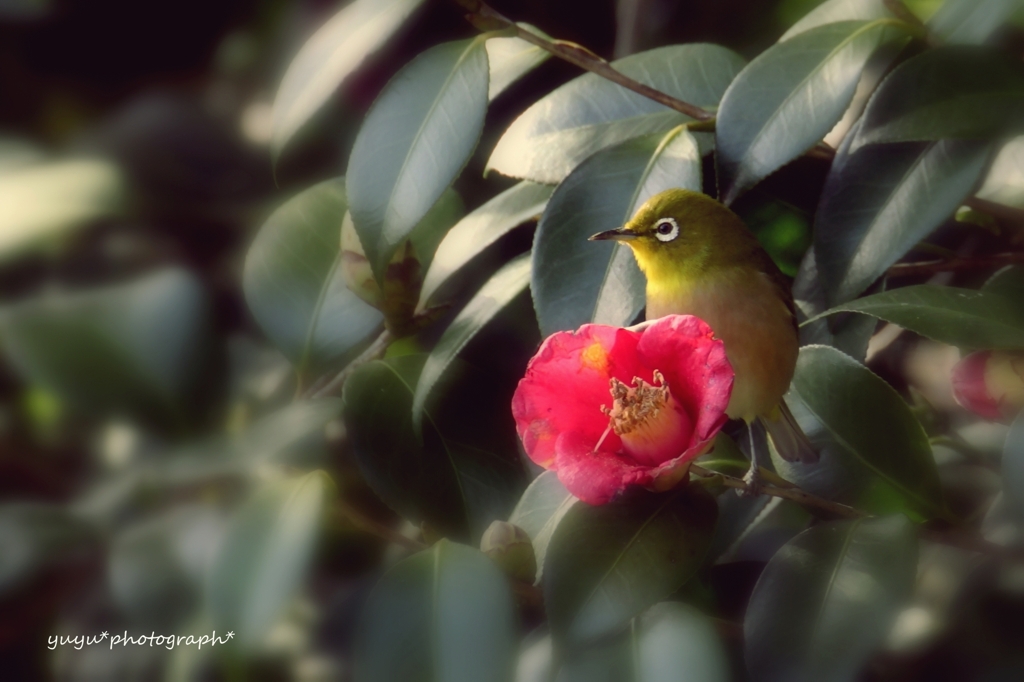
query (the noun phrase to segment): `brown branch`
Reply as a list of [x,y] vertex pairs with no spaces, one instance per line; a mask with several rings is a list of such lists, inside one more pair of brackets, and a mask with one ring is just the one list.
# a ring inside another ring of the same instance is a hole
[[[784,487],[773,485],[760,485],[759,493],[790,500],[807,507],[813,507],[843,518],[861,518],[869,515],[860,510],[813,495],[795,486],[789,487]],[[695,464],[691,464],[689,472],[702,477],[716,477],[727,487],[745,491],[750,491],[749,485],[742,479],[710,470]]]
[[348,364],[336,375],[330,380],[323,384],[317,383],[304,393],[303,398],[314,399],[325,397],[334,393],[342,387],[349,377],[359,366],[382,357],[393,338],[390,332],[385,329],[371,344],[366,350]]
[[886,274],[890,277],[929,275],[941,272],[996,268],[1004,265],[1024,263],[1024,251],[997,254],[986,256],[966,258],[954,258],[942,260],[898,264],[890,267]]
[[466,18],[476,27],[483,30],[505,30],[511,32],[516,36],[541,48],[562,59],[697,120],[702,121],[714,120],[714,115],[701,107],[685,102],[637,81],[616,70],[607,62],[585,48],[574,44],[560,41],[551,41],[515,23],[486,4],[475,0],[455,0],[470,13]]

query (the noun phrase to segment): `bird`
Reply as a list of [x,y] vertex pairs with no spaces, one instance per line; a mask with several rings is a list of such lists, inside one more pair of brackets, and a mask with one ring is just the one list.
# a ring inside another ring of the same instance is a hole
[[624,226],[592,235],[591,241],[611,240],[629,247],[646,279],[646,320],[651,320],[672,314],[689,314],[703,319],[722,342],[735,374],[733,391],[725,413],[731,419],[742,419],[748,427],[752,465],[745,479],[753,492],[760,490],[759,466],[764,454],[760,445],[769,437],[780,455],[788,461],[815,462],[818,456],[783,399],[794,374],[799,348],[798,324],[789,282],[738,215],[714,198],[699,192],[678,188],[663,191],[647,199]]

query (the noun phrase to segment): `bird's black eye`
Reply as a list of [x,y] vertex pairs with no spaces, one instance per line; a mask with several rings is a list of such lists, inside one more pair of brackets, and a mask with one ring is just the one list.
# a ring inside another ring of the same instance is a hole
[[679,228],[677,222],[671,218],[662,218],[655,224],[655,235],[659,241],[666,242],[674,240],[679,235]]

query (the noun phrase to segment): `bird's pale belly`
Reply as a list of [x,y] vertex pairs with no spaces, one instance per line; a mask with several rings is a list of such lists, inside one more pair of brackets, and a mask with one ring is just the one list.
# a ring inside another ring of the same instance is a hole
[[654,319],[671,314],[692,314],[704,320],[724,343],[726,352],[735,372],[735,382],[727,413],[730,418],[741,418],[749,421],[758,416],[773,417],[777,405],[788,388],[793,375],[798,351],[797,333],[789,310],[768,279],[759,273],[723,278],[716,282],[685,288],[674,286],[672,293],[647,289],[647,319]]

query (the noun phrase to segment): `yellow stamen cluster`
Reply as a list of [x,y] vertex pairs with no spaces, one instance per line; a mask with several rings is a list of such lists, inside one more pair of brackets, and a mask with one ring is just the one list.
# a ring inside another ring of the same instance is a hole
[[669,388],[665,383],[664,376],[656,369],[653,374],[653,384],[649,384],[638,377],[634,377],[632,381],[633,386],[629,386],[613,377],[609,380],[614,403],[612,409],[602,405],[602,412],[610,417],[612,430],[621,437],[642,427],[668,405],[670,398]]

